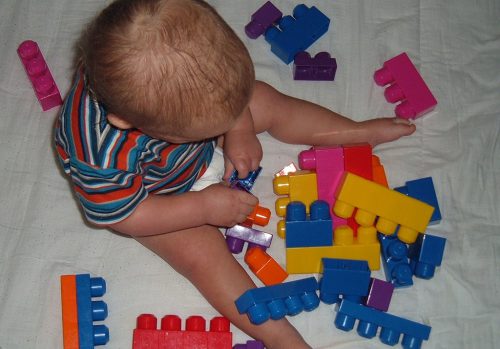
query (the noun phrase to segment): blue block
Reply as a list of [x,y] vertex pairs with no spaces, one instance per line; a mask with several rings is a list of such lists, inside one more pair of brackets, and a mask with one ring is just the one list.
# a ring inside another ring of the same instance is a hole
[[344,299],[348,299],[357,303],[361,303],[363,297],[368,296],[371,278],[367,261],[350,260],[327,258],[322,258],[322,271],[323,275],[319,282],[320,296],[320,300],[328,304],[340,302],[340,296]]
[[446,242],[446,239],[428,234],[420,234],[414,244],[410,245],[409,252],[410,264],[413,274],[417,277],[425,279],[431,279],[434,275],[436,266],[440,266],[442,261]]
[[305,205],[301,202],[297,201],[292,202],[287,205],[286,214],[285,239],[287,248],[298,247],[333,246],[333,224],[328,203],[324,201],[318,200],[312,203],[310,207],[310,215],[307,217]]
[[412,276],[413,274],[409,263],[408,254],[408,246],[397,238],[396,235],[387,236],[379,233],[378,238],[380,242],[381,250],[381,254],[386,280],[392,283],[395,288],[405,287],[413,285]]
[[237,187],[238,189],[242,189],[247,191],[251,191],[255,181],[259,175],[262,169],[262,167],[260,167],[256,170],[248,172],[250,173],[246,177],[242,179],[238,178],[238,173],[235,169],[228,180],[230,187]]
[[320,301],[316,292],[318,288],[317,280],[313,277],[307,278],[266,287],[251,289],[247,291],[235,301],[236,306],[240,314],[246,313],[253,324],[261,324],[270,319],[278,320],[287,315],[292,316],[304,311],[311,311],[318,307]]
[[401,344],[404,349],[420,349],[423,340],[428,340],[430,335],[431,327],[421,324],[383,312],[358,304],[351,302],[348,300],[343,300],[339,306],[338,313],[335,319],[335,326],[339,329],[346,331],[352,330],[356,320],[359,320],[357,331],[359,335],[365,338],[372,338],[376,336],[378,327],[382,328],[379,336],[382,343],[393,346],[398,343],[402,333],[403,337]]
[[108,316],[107,305],[102,301],[92,301],[92,297],[102,297],[106,291],[106,284],[104,279],[100,277],[96,277],[90,278],[90,274],[80,274],[76,276],[77,307],[78,317],[79,345],[79,349],[92,349],[97,346],[106,344],[109,340],[109,329],[104,325],[94,325],[93,321],[102,321]]
[[282,17],[278,24],[280,28],[274,27],[269,28],[265,33],[265,39],[271,46],[271,51],[277,55],[282,61],[288,64],[292,61],[297,53],[301,51],[305,51],[310,46],[325,33],[328,31],[330,19],[314,6],[310,8],[303,4],[295,6],[293,13],[293,17],[289,16]]
[[431,218],[430,224],[436,224],[440,222],[442,217],[441,216],[439,205],[434,186],[433,181],[431,177],[427,177],[423,178],[410,181],[407,181],[405,186],[400,187],[393,189],[406,195],[426,203],[434,207],[435,209]]

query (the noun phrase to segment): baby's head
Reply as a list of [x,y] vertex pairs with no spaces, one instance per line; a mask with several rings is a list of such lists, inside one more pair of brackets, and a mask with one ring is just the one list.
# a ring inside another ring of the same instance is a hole
[[92,22],[82,38],[80,46],[82,63],[91,89],[99,101],[105,105],[109,113],[109,121],[120,127],[134,127],[154,137],[170,140],[194,141],[212,137],[225,132],[231,127],[248,103],[254,84],[254,70],[248,51],[233,31],[211,7],[200,0],[117,0],[110,5]]

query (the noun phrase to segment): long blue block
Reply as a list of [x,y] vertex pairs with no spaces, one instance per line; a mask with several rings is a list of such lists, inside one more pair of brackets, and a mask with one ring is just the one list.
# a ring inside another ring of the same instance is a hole
[[328,203],[324,201],[318,200],[312,203],[310,207],[310,215],[307,217],[305,205],[301,202],[297,201],[292,202],[287,205],[286,212],[285,239],[287,248],[300,247],[333,246],[333,224]]
[[434,275],[436,266],[440,266],[443,258],[446,241],[446,239],[444,238],[428,234],[420,234],[414,244],[410,245],[409,252],[410,266],[415,276],[424,279],[431,279]]
[[347,300],[343,300],[340,305],[335,320],[335,326],[339,329],[346,331],[351,331],[354,327],[355,321],[359,320],[357,331],[359,335],[365,338],[373,338],[377,333],[378,327],[382,328],[379,336],[382,343],[393,346],[398,343],[401,335],[403,335],[402,344],[403,348],[408,349],[419,349],[423,341],[429,339],[431,327],[367,307]]
[[370,271],[367,261],[350,260],[327,258],[322,258],[322,271],[323,275],[319,282],[320,296],[320,300],[328,304],[340,302],[340,296],[344,299],[348,299],[357,303],[361,303],[363,297],[368,295],[371,280]]
[[432,177],[426,177],[424,178],[418,179],[406,182],[405,186],[400,187],[393,189],[399,192],[416,199],[424,202],[434,207],[434,211],[429,224],[435,224],[439,223],[442,219],[438,201],[433,182]]
[[280,28],[274,27],[269,28],[265,33],[265,39],[271,46],[271,51],[277,55],[282,61],[288,64],[292,61],[297,53],[301,51],[305,51],[310,46],[325,33],[328,31],[330,19],[314,6],[310,8],[303,4],[295,6],[293,13],[293,17],[289,16],[282,17],[278,24]]
[[320,301],[317,294],[318,284],[317,280],[313,277],[293,281],[271,286],[251,289],[247,291],[235,301],[236,306],[240,314],[246,313],[253,324],[261,324],[270,319],[278,320],[287,315],[292,316],[296,315],[304,310],[311,311],[318,307]]
[[100,277],[95,277],[91,278],[89,274],[80,274],[76,276],[77,305],[78,319],[79,341],[79,349],[92,349],[96,346],[106,344],[109,340],[109,329],[104,325],[94,325],[93,321],[102,321],[108,316],[107,305],[102,301],[92,301],[92,297],[102,297],[106,291],[106,284],[104,279]]
[[395,288],[405,287],[413,285],[412,274],[413,276],[408,257],[408,246],[402,242],[394,235],[388,236],[379,233],[378,236],[381,248],[381,254],[386,280],[394,285]]

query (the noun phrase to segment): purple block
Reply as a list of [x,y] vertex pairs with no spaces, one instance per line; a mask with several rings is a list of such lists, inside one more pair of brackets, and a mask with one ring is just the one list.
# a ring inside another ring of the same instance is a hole
[[257,245],[265,250],[271,245],[273,235],[262,231],[250,228],[240,225],[236,225],[226,230],[226,242],[231,252],[237,254],[241,252],[243,248],[244,243],[247,242],[253,245]]
[[378,279],[372,278],[368,296],[366,298],[364,304],[369,307],[382,311],[386,312],[388,310],[394,289],[394,285],[392,283]]
[[276,22],[282,18],[282,12],[278,9],[269,1],[268,1],[254,13],[251,17],[251,22],[245,26],[245,31],[248,37],[252,39],[256,39],[261,35],[271,26]]
[[233,346],[233,349],[265,349],[264,345],[262,342],[254,340],[250,340],[245,343],[247,344],[237,344]]
[[337,66],[336,59],[331,57],[329,53],[323,52],[318,53],[314,58],[311,58],[310,54],[304,51],[297,54],[294,59],[294,80],[328,81],[333,81],[335,77]]

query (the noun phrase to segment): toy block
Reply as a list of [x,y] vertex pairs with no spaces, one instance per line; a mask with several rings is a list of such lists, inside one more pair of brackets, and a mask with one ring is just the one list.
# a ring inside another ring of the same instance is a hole
[[251,213],[247,216],[245,221],[240,224],[250,227],[252,227],[254,223],[255,224],[263,227],[267,225],[270,221],[271,213],[270,209],[257,205],[256,205]]
[[346,225],[335,229],[334,234],[334,246],[298,248],[286,248],[286,269],[289,274],[297,274],[320,273],[321,269],[321,262],[323,258],[334,258],[367,261],[369,266],[370,270],[380,270],[380,246],[376,236],[376,231],[374,227],[360,227],[358,231],[358,236],[354,237],[352,229]]
[[226,242],[230,251],[235,254],[239,254],[243,249],[245,242],[253,246],[258,246],[264,249],[264,250],[270,247],[272,241],[273,235],[269,233],[258,230],[244,226],[240,225],[236,225],[226,230]]
[[389,188],[389,187],[384,167],[383,167],[378,156],[372,154],[372,166],[373,178],[372,178],[374,182],[384,186],[384,187]]
[[284,175],[288,175],[297,171],[297,168],[294,163],[291,163],[287,165],[282,169],[276,173],[275,172],[275,177],[284,176]]
[[232,334],[229,330],[230,326],[229,320],[223,317],[214,317],[210,322],[209,331],[206,330],[206,322],[204,318],[200,316],[192,316],[186,319],[185,331],[181,329],[181,319],[175,315],[167,315],[162,318],[160,328],[161,329],[157,329],[157,318],[151,314],[142,314],[137,319],[137,324],[133,334],[133,349],[230,349],[232,345]]
[[318,200],[317,181],[316,174],[310,171],[298,171],[286,175],[273,178],[273,185],[274,193],[278,195],[287,195],[289,196],[279,198],[276,202],[276,212],[278,216],[283,217],[286,215],[286,206],[292,201],[300,201],[305,204],[307,213],[309,213],[309,208],[312,202]]
[[17,50],[18,54],[34,90],[36,96],[42,107],[43,111],[46,111],[56,106],[62,105],[62,99],[58,88],[49,69],[37,43],[28,39],[20,44]]
[[268,0],[264,5],[259,8],[256,12],[252,14],[250,23],[245,26],[245,32],[249,38],[254,39],[258,38],[261,35],[270,27],[275,23],[279,21],[282,17],[282,12],[278,9]]
[[237,344],[233,346],[233,349],[265,349],[264,345],[262,342],[255,340],[250,340],[245,343],[247,344]]
[[238,171],[234,170],[233,172],[228,180],[230,187],[239,186],[243,187],[243,188],[248,191],[252,191],[251,190],[254,184],[262,169],[262,167],[258,167],[258,169],[249,172],[249,174],[244,178],[240,179],[238,176]]
[[294,59],[293,74],[294,81],[295,80],[324,81],[333,81],[335,77],[337,66],[336,59],[331,57],[328,52],[322,52],[318,53],[312,58],[309,53],[303,51],[296,54]]
[[250,269],[259,279],[264,285],[269,286],[281,283],[288,277],[288,273],[268,254],[259,247],[253,247],[248,249],[245,255],[244,259]]
[[430,224],[438,224],[441,220],[441,214],[438,201],[433,182],[432,177],[427,177],[423,178],[405,182],[405,186],[394,188],[394,190],[421,201],[426,203],[434,207],[434,212],[431,218]]
[[271,46],[271,51],[281,59],[284,63],[289,64],[298,52],[304,51],[323,35],[328,30],[330,19],[314,6],[309,8],[303,4],[298,4],[293,11],[293,16],[285,16],[280,19],[278,23],[278,27],[271,27],[265,31],[265,39]]
[[98,297],[102,297],[106,291],[106,284],[103,278],[97,277],[91,278],[89,274],[80,274],[78,275],[61,275],[61,282],[62,320],[63,326],[63,344],[65,349],[92,349],[96,346],[105,345],[109,340],[109,330],[105,325],[99,324],[94,325],[94,321],[102,321],[106,318],[108,313],[106,304],[102,301],[96,301],[91,299]]
[[287,248],[294,247],[332,246],[333,242],[333,226],[330,214],[330,208],[327,202],[320,200],[312,202],[310,209],[310,215],[306,215],[306,207],[302,202],[296,201],[291,202],[287,207],[285,236]]
[[348,218],[353,214],[354,208],[358,208],[355,216],[356,222],[362,226],[374,226],[375,218],[378,216],[376,227],[378,231],[386,235],[393,235],[398,227],[398,238],[405,243],[413,243],[417,237],[419,232],[424,232],[429,222],[434,210],[432,206],[417,200],[351,173],[345,172],[341,180],[341,184],[337,189],[336,196],[337,200],[334,207],[334,213],[343,218]]
[[431,327],[383,312],[346,300],[342,300],[335,319],[335,326],[339,329],[345,331],[349,331],[353,329],[356,320],[359,320],[357,328],[357,333],[364,338],[372,338],[377,335],[378,327],[381,327],[379,338],[382,343],[393,346],[398,343],[402,333],[403,336],[401,344],[404,349],[420,349],[423,340],[428,340],[430,335]]
[[396,116],[407,119],[414,119],[420,117],[434,109],[437,104],[437,101],[406,53],[401,54],[385,62],[382,68],[376,71],[374,75],[374,79],[377,85],[382,86],[391,85],[385,89],[384,96],[389,103],[393,103],[402,102],[396,106],[395,110]]
[[357,144],[345,145],[343,146],[344,158],[344,171],[349,172],[362,177],[371,181],[373,177],[372,156],[372,149],[371,145],[363,143],[364,144]]
[[414,244],[410,245],[409,250],[410,266],[415,276],[424,279],[431,279],[434,275],[436,266],[440,266],[442,261],[446,242],[447,239],[428,234],[420,234]]
[[270,319],[277,320],[282,318],[287,315],[292,316],[296,315],[303,311],[311,311],[318,307],[320,301],[316,292],[318,288],[317,280],[313,277],[307,278],[275,285],[258,288],[248,290],[235,301],[236,306],[240,314],[246,313],[253,324],[259,325]]
[[320,300],[328,304],[338,303],[341,299],[348,299],[361,304],[363,297],[367,296],[370,283],[370,270],[366,261],[351,260],[345,259],[340,259],[322,258],[322,276],[319,283],[320,296]]
[[394,285],[391,283],[380,279],[372,278],[368,294],[364,301],[365,305],[371,308],[386,312],[389,308],[390,303],[393,293],[394,289]]
[[385,275],[387,281],[391,282],[396,288],[409,286],[413,285],[411,268],[409,263],[408,254],[408,246],[402,242],[394,235],[390,236],[386,236],[380,233],[378,238],[379,238]]

